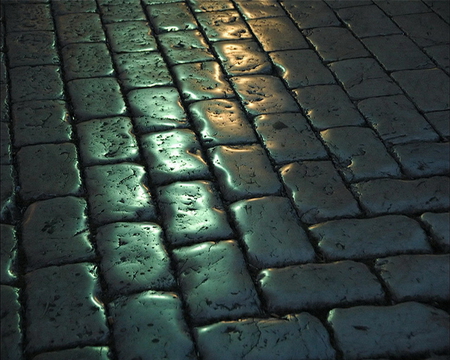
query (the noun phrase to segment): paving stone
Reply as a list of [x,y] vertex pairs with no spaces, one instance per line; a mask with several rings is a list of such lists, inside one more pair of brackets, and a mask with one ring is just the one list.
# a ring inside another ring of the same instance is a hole
[[403,255],[379,259],[375,262],[375,269],[379,274],[385,283],[394,300],[399,301],[417,300],[421,299],[425,301],[448,301],[450,298],[450,279],[447,275],[449,274],[450,254],[444,255]]
[[0,146],[0,162],[2,165],[11,164],[11,143],[9,127],[7,123],[6,122],[2,122],[1,124],[0,122],[0,137],[1,141]]
[[309,227],[309,232],[316,241],[320,250],[328,260],[353,259],[363,259],[376,257],[409,253],[430,253],[431,249],[424,231],[416,221],[403,215],[388,215],[369,219],[345,219],[326,222]]
[[91,42],[103,42],[106,40],[99,15],[95,13],[72,13],[68,14],[62,15],[55,17],[55,23],[56,23],[58,38],[62,46],[66,45],[70,43]]
[[26,312],[27,324],[26,331],[28,352],[32,353],[65,347],[71,347],[95,344],[106,344],[108,340],[108,331],[104,309],[97,297],[101,293],[94,265],[87,263],[76,264],[60,266],[52,266],[29,273],[25,276],[26,288]]
[[392,306],[361,306],[345,309],[334,309],[329,313],[328,320],[334,332],[337,346],[342,350],[345,359],[351,360],[371,357],[392,356],[403,356],[410,357],[416,354],[443,351],[448,350],[449,327],[445,325],[449,322],[449,315],[442,310],[415,302],[408,302]]
[[[14,226],[5,224],[0,224],[1,257],[0,260],[0,284],[13,284],[17,280],[18,270],[18,262],[17,253],[18,247],[16,233]],[[2,350],[3,348],[3,341],[2,343]]]
[[169,290],[175,286],[175,279],[171,273],[169,256],[163,246],[162,230],[159,225],[150,223],[129,223],[120,222],[99,227],[96,234],[96,244],[101,257],[101,270],[107,285],[108,296],[114,297],[151,289],[158,290]]
[[401,174],[399,166],[387,151],[384,145],[370,128],[362,127],[340,127],[322,131],[320,134],[326,145],[332,154],[335,165],[347,181],[352,182],[372,178],[387,177],[391,178],[400,177]]
[[421,110],[426,111],[446,110],[450,108],[450,101],[447,95],[450,90],[450,78],[446,73],[439,69],[435,68],[436,69],[412,70],[399,71],[392,73],[392,76],[413,100]]
[[181,92],[182,97],[187,101],[192,101],[219,98],[228,98],[233,97],[233,92],[220,68],[219,62],[209,61],[208,62],[192,63],[178,65],[173,67],[173,72]]
[[450,23],[450,13],[449,15],[450,8],[448,3],[444,1],[434,0],[424,0],[425,3],[435,12],[448,23]]
[[[287,16],[282,17],[279,17],[248,20],[248,24],[265,51],[289,50],[292,49],[304,49],[309,47],[305,39],[301,33]],[[289,38],[284,34],[290,34]]]
[[340,26],[341,24],[333,11],[327,6],[325,2],[319,1],[283,1],[283,6],[300,29],[317,28],[331,26]]
[[[385,179],[378,179],[360,183],[353,185],[353,190],[365,210],[370,214],[397,213],[401,212],[406,214],[427,211],[439,210],[450,206],[449,189],[448,184],[449,178],[442,176],[436,176],[434,177],[411,180]],[[416,194],[412,198],[411,194]]]
[[343,91],[341,87],[337,85],[324,85],[322,86],[311,86],[299,88],[293,90],[296,99],[304,111],[314,128],[321,130],[332,127],[359,125],[365,124],[364,119],[350,100],[347,94]]
[[325,1],[331,8],[336,9],[348,7],[361,6],[370,5],[372,4],[372,0],[347,0],[343,1],[339,0],[325,0]]
[[60,74],[60,69],[58,66],[48,65],[42,66],[23,66],[10,69],[9,73],[12,85],[11,86],[11,98],[12,102],[16,102],[32,100],[50,100],[63,99],[63,85]]
[[335,80],[328,68],[324,65],[313,50],[292,50],[288,51],[270,52],[270,56],[275,66],[275,68],[278,74],[287,84],[288,88],[303,87],[321,84],[331,84],[335,83]]
[[274,76],[264,75],[252,75],[246,76],[233,77],[230,79],[244,106],[248,113],[252,115],[257,115],[270,113],[291,112],[296,112],[299,110],[298,106],[292,97],[286,89],[280,79]]
[[9,98],[10,100],[9,93],[9,86],[5,83],[0,83],[0,116],[1,122],[8,122],[10,121],[9,114]]
[[54,32],[48,31],[23,31],[19,32],[14,32],[6,34],[6,43],[8,47],[8,52],[9,66],[11,67],[30,65],[28,66],[43,65],[55,65],[59,63],[58,55],[55,46],[55,37]]
[[77,135],[79,142],[80,157],[84,165],[92,165],[135,160],[139,158],[139,149],[136,141],[136,137],[133,134],[133,128],[130,118],[124,117],[113,117],[115,118],[98,119],[83,122],[77,125]]
[[8,82],[8,73],[6,63],[5,54],[4,52],[0,52],[0,83],[3,84]]
[[450,111],[448,110],[446,111],[442,111],[429,113],[425,114],[425,115],[427,119],[437,131],[441,136],[447,139],[450,137],[450,124],[448,120],[450,117]]
[[282,197],[269,196],[261,198],[240,201],[232,204],[230,208],[240,237],[243,241],[245,245],[246,254],[251,265],[258,269],[283,266],[299,263],[314,261],[315,255],[314,251],[303,229],[300,225],[297,217],[288,199]]
[[389,36],[380,36],[367,38],[363,39],[363,42],[375,56],[386,70],[390,71],[411,69],[434,68],[434,63],[422,52],[420,48],[407,37],[403,35],[391,35]]
[[60,15],[72,13],[85,12],[96,12],[97,8],[96,0],[60,0],[52,3],[52,8],[54,9],[55,15]]
[[215,59],[209,49],[207,44],[201,33],[197,30],[191,31],[183,31],[171,32],[159,35],[158,38],[160,42],[161,50],[165,55],[169,64],[171,65],[194,62],[205,61]]
[[181,359],[192,360],[196,359],[194,347],[186,324],[183,318],[183,310],[181,301],[178,296],[173,293],[148,291],[121,299],[110,305],[111,315],[114,321],[113,326],[113,331],[118,357],[123,360],[142,359],[148,358],[150,353],[153,358],[164,359]]
[[436,133],[429,124],[410,101],[403,95],[398,95],[394,96],[371,98],[363,100],[357,104],[358,108],[386,144],[399,144],[414,141],[435,141],[439,139]]
[[144,167],[133,163],[120,163],[122,164],[102,165],[91,166],[85,169],[86,179],[86,186],[88,191],[91,216],[94,223],[98,225],[118,221],[151,221],[155,219],[155,209],[152,201],[152,197],[149,191]]
[[279,360],[286,360],[296,358],[326,360],[335,359],[335,350],[331,347],[329,336],[325,328],[318,319],[306,313],[288,315],[280,318],[254,319],[244,319],[237,321],[225,321],[193,329],[199,348],[202,359],[209,360],[245,359],[252,360],[270,360],[275,358]]
[[278,164],[301,160],[322,159],[328,156],[327,152],[310,127],[305,117],[299,113],[285,113],[283,114],[273,114],[257,116],[254,120],[256,131],[262,139],[264,146],[269,152],[270,157]]
[[420,219],[428,228],[434,240],[444,251],[449,252],[450,250],[450,213],[435,213],[427,212],[421,215]]
[[188,126],[186,115],[182,106],[178,90],[174,87],[159,87],[155,88],[150,88],[131,90],[127,95],[130,110],[134,117],[135,127],[136,131],[143,133],[154,131],[159,131]]
[[218,195],[214,189],[212,183],[205,181],[193,181],[189,182],[179,182],[159,188],[158,192],[159,196],[158,198],[164,224],[166,229],[165,233],[169,242],[174,245],[183,245],[195,242],[197,243],[209,240],[229,239],[233,236],[233,232],[229,226],[224,208]]
[[189,112],[191,116],[193,125],[198,132],[201,141],[204,146],[209,147],[218,145],[252,143],[257,142],[256,137],[250,124],[246,117],[245,113],[241,109],[238,102],[233,100],[221,99],[216,99],[197,102],[189,106]]
[[81,79],[73,80],[68,83],[68,88],[74,108],[75,118],[75,122],[83,121],[100,117],[107,117],[121,115],[125,114],[126,110],[125,104],[121,94],[119,85],[116,79],[112,78],[90,78],[88,79]]
[[229,10],[234,8],[233,2],[229,1],[206,0],[188,0],[188,2],[191,8],[195,12],[216,11]]
[[402,1],[397,1],[393,0],[389,1],[383,0],[374,0],[377,6],[381,8],[384,12],[391,16],[400,15],[410,14],[415,13],[424,13],[430,11],[428,7],[421,1],[411,0],[406,2]]
[[325,62],[335,61],[368,56],[369,52],[364,47],[360,41],[356,39],[352,33],[348,29],[340,27],[325,27],[321,28],[311,29],[304,32],[305,35]]
[[114,54],[114,61],[117,67],[118,71],[119,80],[125,89],[128,90],[135,88],[172,85],[172,78],[162,57],[158,52],[133,52],[135,53]]
[[429,46],[443,44],[448,44],[450,42],[449,25],[437,15],[431,12],[427,13],[402,15],[393,17],[393,19],[406,34],[408,36],[420,46]]
[[158,4],[147,6],[146,9],[148,16],[157,34],[170,31],[177,31],[197,29],[197,24],[195,19],[185,3],[175,3],[171,4]]
[[349,191],[345,186],[342,180],[330,161],[305,161],[301,163],[293,163],[286,165],[280,169],[281,177],[285,184],[286,190],[293,200],[299,214],[301,220],[305,223],[310,224],[328,220],[339,217],[355,216],[361,213],[357,203]]
[[173,254],[177,265],[177,271],[182,291],[192,322],[196,325],[223,319],[238,319],[244,316],[252,316],[259,315],[260,302],[251,278],[246,269],[246,264],[240,249],[234,240],[217,242],[208,242],[174,250]]
[[20,360],[24,359],[22,349],[23,336],[21,328],[21,318],[20,314],[21,310],[21,306],[19,302],[19,290],[20,289],[4,285],[0,285],[0,295],[1,293],[0,309],[2,316],[2,324],[0,333],[1,335],[1,352],[4,357],[9,360]]
[[4,11],[5,20],[7,17],[6,26],[6,32],[24,31],[53,30],[53,23],[50,10],[50,6],[47,4],[27,4],[22,3],[18,4],[6,4]]
[[194,132],[187,129],[177,129],[171,131],[154,133],[148,134],[141,137],[141,144],[146,162],[149,170],[151,182],[154,184],[159,185],[177,181],[181,181],[201,179],[209,179],[210,175],[207,163],[206,163],[202,154],[201,148]]
[[56,351],[52,352],[42,353],[34,357],[33,356],[33,360],[58,360],[62,359],[69,360],[77,360],[81,359],[86,360],[110,360],[110,349],[105,346],[97,346],[95,347],[87,347]]
[[198,13],[196,17],[209,41],[232,40],[251,38],[252,36],[246,24],[240,16],[238,12],[234,10],[227,10],[229,11],[208,12]]
[[217,54],[228,75],[232,76],[254,74],[272,74],[272,66],[267,55],[254,40],[248,39],[244,40],[234,41],[224,41],[218,42],[213,45]]
[[227,201],[234,201],[264,195],[277,195],[281,190],[281,185],[276,174],[272,168],[269,159],[260,145],[243,145],[241,146],[219,146],[209,149],[208,153],[212,163],[216,177],[223,195]]
[[14,167],[11,165],[0,165],[0,177],[1,181],[0,190],[1,199],[0,206],[0,219],[2,222],[10,220],[11,216],[15,213],[15,199],[16,191],[14,175]]
[[110,24],[106,24],[105,26],[108,37],[109,43],[113,52],[120,53],[124,52],[155,51],[157,48],[156,41],[152,34],[152,32],[147,22],[143,21],[129,21]]
[[70,196],[35,202],[28,207],[23,216],[22,233],[22,242],[23,251],[26,257],[28,271],[47,266],[86,261],[92,261],[95,257],[95,252],[89,238],[89,233],[86,202],[84,199]]
[[360,59],[352,59],[335,62],[330,65],[331,70],[334,72],[345,89],[352,99],[361,99],[378,96],[400,94],[401,90],[384,71],[381,67],[374,59],[366,58]]
[[260,272],[258,276],[259,287],[265,299],[269,312],[282,313],[289,311],[323,308],[329,308],[335,306],[345,306],[355,303],[384,301],[383,289],[377,279],[364,264],[346,260],[334,263],[297,265],[280,268],[267,269]]
[[342,9],[337,11],[338,15],[347,26],[349,28],[360,38],[374,36],[396,34],[401,34],[402,32],[388,16],[375,5],[368,5],[370,6],[353,7]]
[[131,2],[133,3],[121,4],[105,4],[100,6],[101,16],[103,23],[110,23],[128,21],[142,20],[146,20],[146,18],[141,5],[139,2]]
[[411,177],[420,177],[436,175],[445,175],[450,173],[450,152],[449,143],[438,143],[418,142],[420,143],[405,144],[396,146],[392,149],[395,155],[398,159],[404,172]]
[[113,75],[114,71],[111,59],[106,43],[76,43],[72,44],[69,44],[61,50],[64,66],[64,73],[66,80],[70,80],[80,78],[86,78],[108,76]]
[[447,50],[448,50],[448,45],[435,45],[437,46],[432,46],[424,48],[424,50],[442,69],[448,73],[450,72],[450,55]]
[[237,0],[236,3],[238,7],[241,11],[245,19],[255,19],[271,17],[285,16],[284,12],[280,5],[276,1],[270,0],[263,0],[253,1]]
[[68,112],[64,101],[52,100],[44,101],[33,101],[17,103],[12,106],[12,121],[14,136],[14,145],[18,147],[43,143],[66,142],[71,140],[71,127],[69,122],[70,116]]
[[34,145],[21,148],[17,153],[17,159],[20,187],[19,194],[24,201],[36,200],[48,197],[70,195],[77,195],[81,190],[81,184],[76,149],[72,143],[57,144]]

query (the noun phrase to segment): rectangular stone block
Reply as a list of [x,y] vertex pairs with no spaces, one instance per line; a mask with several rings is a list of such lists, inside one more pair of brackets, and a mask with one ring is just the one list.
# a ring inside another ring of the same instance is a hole
[[367,302],[377,302],[384,301],[384,291],[377,279],[364,264],[346,260],[334,263],[318,264],[295,265],[282,268],[272,268],[261,271],[258,276],[259,287],[266,301],[267,306],[270,312],[281,313],[321,308],[329,308],[337,306],[346,306],[354,303]]
[[87,12],[83,12],[79,13],[72,13],[56,16],[55,19],[59,41],[63,46],[72,43],[95,42],[103,42],[106,40],[99,14]]
[[351,193],[345,186],[341,178],[330,161],[305,161],[301,163],[293,163],[283,166],[280,170],[281,176],[288,194],[293,200],[302,221],[309,224],[316,223],[340,217],[354,216],[360,214],[359,206]]
[[196,14],[196,17],[209,41],[213,41],[234,40],[250,38],[252,37],[248,27],[240,15],[236,10],[224,10],[226,11],[210,12],[205,12]]
[[236,321],[225,321],[206,326],[195,328],[194,333],[198,343],[201,356],[205,360],[223,360],[236,359],[257,360],[288,360],[296,358],[302,359],[335,360],[335,350],[331,347],[329,336],[325,328],[318,319],[307,313],[300,313],[277,318],[258,319],[253,318]]
[[0,309],[2,316],[2,321],[0,330],[1,338],[1,351],[2,357],[6,355],[8,360],[24,360],[24,355],[22,349],[23,339],[23,335],[21,327],[22,318],[21,317],[21,305],[19,301],[19,289],[5,285],[0,285],[0,295],[1,293]]
[[177,265],[177,271],[183,295],[188,307],[188,311],[192,321],[195,325],[199,325],[225,319],[238,319],[244,316],[254,316],[260,314],[260,300],[245,264],[244,258],[236,242],[230,240],[218,242],[208,242],[174,250],[173,254]]
[[424,353],[449,351],[449,342],[450,330],[447,325],[450,320],[448,313],[430,306],[414,302],[407,302],[392,306],[359,306],[346,309],[333,309],[328,316],[328,321],[334,332],[337,346],[343,353],[345,359],[354,360],[385,357],[412,357]]
[[118,22],[106,25],[106,30],[111,48],[113,52],[118,53],[146,51],[155,51],[157,48],[156,41],[147,22],[143,21],[127,21],[125,22]]
[[444,250],[444,251],[449,252],[450,248],[450,212],[436,213],[427,212],[421,215],[420,219],[425,225],[427,227],[433,238],[433,241],[438,244],[438,246]]

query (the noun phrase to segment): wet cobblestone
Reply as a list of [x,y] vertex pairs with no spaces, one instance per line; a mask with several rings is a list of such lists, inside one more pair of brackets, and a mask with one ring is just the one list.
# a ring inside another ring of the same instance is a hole
[[449,81],[450,9],[447,1],[325,0],[4,0],[0,6],[1,174],[0,225],[1,355],[7,360],[148,360],[152,359],[251,360],[443,360],[449,358],[449,233]]

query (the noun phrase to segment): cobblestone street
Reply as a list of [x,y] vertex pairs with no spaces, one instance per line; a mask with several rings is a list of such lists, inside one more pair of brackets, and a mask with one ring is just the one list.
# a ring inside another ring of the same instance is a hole
[[1,0],[1,286],[1,359],[8,360],[444,360],[450,359],[450,232],[449,225],[450,1],[439,0],[15,0]]

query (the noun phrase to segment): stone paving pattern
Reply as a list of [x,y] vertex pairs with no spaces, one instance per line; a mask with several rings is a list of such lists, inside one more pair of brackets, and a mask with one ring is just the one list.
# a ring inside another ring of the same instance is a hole
[[430,0],[393,1],[379,0],[1,0],[1,34],[1,357],[8,360],[135,360],[139,359],[258,360],[448,359],[450,354],[449,291],[449,74],[450,14],[448,1]]

